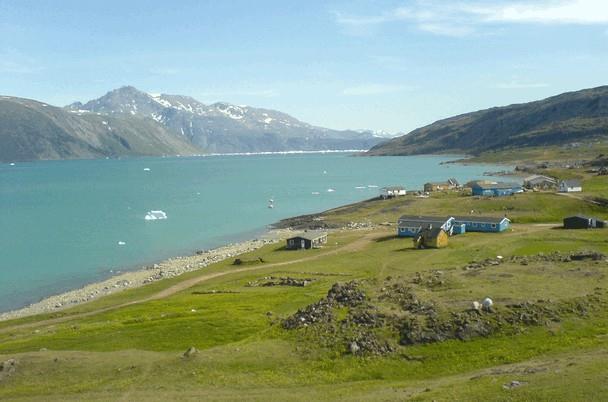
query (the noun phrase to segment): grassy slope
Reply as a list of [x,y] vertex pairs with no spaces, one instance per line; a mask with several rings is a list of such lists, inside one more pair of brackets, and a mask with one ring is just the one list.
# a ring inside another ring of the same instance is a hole
[[[571,317],[550,327],[532,327],[517,336],[496,336],[464,342],[452,341],[424,346],[400,347],[395,356],[357,358],[344,354],[341,348],[320,348],[310,340],[305,331],[285,331],[275,322],[323,296],[334,282],[366,278],[371,296],[386,276],[410,278],[416,273],[439,269],[446,273],[448,286],[439,290],[419,288],[420,298],[434,300],[439,306],[465,308],[472,300],[491,295],[499,305],[513,300],[544,299],[561,300],[608,288],[605,263],[533,264],[526,266],[508,264],[470,276],[459,267],[472,260],[490,257],[591,249],[608,253],[608,237],[605,232],[557,230],[546,226],[520,224],[504,234],[471,234],[452,238],[448,249],[419,251],[412,250],[410,240],[391,238],[392,228],[385,229],[388,236],[357,251],[340,253],[308,262],[219,277],[162,300],[153,301],[50,326],[10,329],[14,323],[0,323],[0,360],[15,356],[20,362],[16,374],[0,382],[0,399],[91,400],[124,399],[208,399],[313,400],[345,398],[399,400],[409,397],[419,400],[577,400],[594,400],[607,392],[605,361],[608,344],[608,311],[599,312],[590,319]],[[412,199],[367,203],[360,208],[339,209],[326,215],[326,219],[340,221],[369,219],[394,221],[400,213],[461,213],[473,209],[489,213],[507,210],[516,222],[554,222],[571,209],[602,214],[600,210],[579,200],[545,194],[526,194],[506,199],[474,199],[445,194],[429,199]],[[322,251],[287,252],[272,244],[247,257],[262,256],[269,264],[326,252],[358,239],[361,233],[349,232],[330,235],[330,245]],[[60,313],[68,314],[137,299],[177,282],[182,278],[168,280],[113,296]],[[245,287],[246,282],[270,275],[313,277],[318,279],[306,288],[268,287]],[[188,346],[196,346],[202,352],[193,359],[183,360],[180,355]],[[501,385],[514,380],[529,382],[518,389],[505,390]],[[232,270],[228,261],[207,268],[204,272]],[[238,292],[234,293],[205,293],[214,290]],[[34,323],[39,317],[20,320]]]

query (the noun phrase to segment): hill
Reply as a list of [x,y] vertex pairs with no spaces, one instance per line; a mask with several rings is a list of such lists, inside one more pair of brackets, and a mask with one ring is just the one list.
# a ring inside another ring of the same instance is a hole
[[67,110],[36,101],[21,98],[2,96],[0,102],[0,162],[47,159],[69,159],[132,156],[191,154],[200,153],[199,149],[154,121],[135,116],[121,117],[103,116],[91,113],[85,114],[72,113]]
[[369,151],[367,155],[403,155],[456,152],[455,153],[477,154],[487,151],[531,147],[561,145],[577,142],[608,138],[608,86],[565,93],[538,101],[486,109],[441,120],[376,146]]
[[92,112],[113,116],[136,116],[153,119],[176,134],[182,136],[196,146],[210,153],[280,151],[305,150],[303,151],[324,150],[367,149],[380,142],[383,138],[370,131],[334,130],[311,125],[279,111],[222,103],[204,104],[189,96],[161,94],[148,94],[130,86],[125,86],[109,92],[103,96],[83,104],[79,102],[70,105],[65,108],[80,114]]

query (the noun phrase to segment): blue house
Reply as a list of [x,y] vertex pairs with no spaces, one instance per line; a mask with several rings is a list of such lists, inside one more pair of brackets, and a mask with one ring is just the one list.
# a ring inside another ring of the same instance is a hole
[[475,196],[503,196],[512,195],[523,191],[522,185],[515,183],[498,182],[500,183],[484,184],[486,183],[474,183],[471,188],[472,188],[472,194]]
[[464,225],[467,232],[502,232],[509,228],[510,224],[510,220],[505,217],[489,217],[475,216],[456,216],[455,218],[454,225]]
[[422,230],[427,229],[440,228],[450,235],[452,234],[452,227],[454,222],[454,218],[450,216],[446,217],[428,216],[417,216],[405,215],[400,217],[397,223],[397,235],[400,237],[414,237],[419,234]]

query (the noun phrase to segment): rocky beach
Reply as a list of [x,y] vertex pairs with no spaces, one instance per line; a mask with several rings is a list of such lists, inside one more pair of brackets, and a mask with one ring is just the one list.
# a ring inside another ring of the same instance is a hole
[[268,244],[276,243],[284,239],[292,231],[289,229],[274,229],[259,238],[231,244],[210,250],[199,250],[194,255],[174,257],[155,264],[146,266],[138,270],[123,272],[102,281],[89,284],[80,288],[45,298],[40,301],[16,310],[0,313],[0,321],[19,318],[27,316],[58,311],[97,299],[101,297],[148,284],[164,279],[178,276],[185,273],[205,268],[210,265],[260,248]]

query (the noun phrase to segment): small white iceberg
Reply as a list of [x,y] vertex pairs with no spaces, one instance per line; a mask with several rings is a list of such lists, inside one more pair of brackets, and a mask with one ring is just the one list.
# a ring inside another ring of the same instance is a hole
[[336,191],[332,188],[330,188],[326,190],[328,191],[326,192],[334,192]]
[[312,191],[312,195],[320,195],[320,192],[315,192],[317,191],[313,192]]
[[15,166],[15,163],[11,162],[13,163],[8,164],[11,166]]
[[364,189],[367,187],[363,186],[356,186],[355,189]]
[[375,185],[369,185],[366,187],[371,188],[376,188],[379,186]]
[[149,210],[145,216],[145,220],[162,220],[167,219],[167,215],[164,211],[160,210],[151,210],[150,212]]
[[142,171],[151,171],[151,169],[147,167],[142,169],[144,170]]
[[121,246],[127,245],[126,244],[126,242],[122,241],[118,241],[118,245]]

